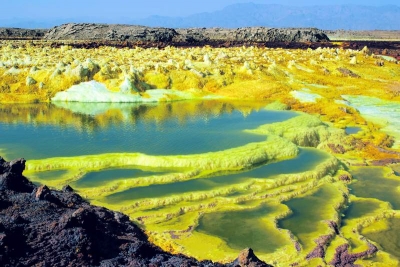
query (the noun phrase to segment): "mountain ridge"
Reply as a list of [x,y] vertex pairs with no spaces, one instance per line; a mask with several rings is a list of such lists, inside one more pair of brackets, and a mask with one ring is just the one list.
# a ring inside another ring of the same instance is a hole
[[48,29],[58,25],[69,23],[95,23],[118,24],[131,24],[155,27],[177,28],[210,27],[232,28],[247,27],[292,28],[316,28],[328,30],[400,30],[400,6],[396,5],[385,5],[379,6],[357,5],[350,4],[346,5],[324,5],[302,6],[292,6],[277,4],[258,4],[250,2],[251,3],[240,3],[227,6],[223,9],[211,12],[206,12],[198,13],[182,17],[172,17],[155,15],[145,18],[138,19],[122,17],[114,18],[104,18],[89,16],[84,17],[44,18],[40,20],[29,18],[19,18],[17,17],[12,20],[0,19],[0,27],[26,28],[27,29],[36,28]]
[[149,26],[158,26],[178,28],[199,27],[224,27],[229,28],[262,26],[267,27],[314,27],[329,30],[345,29],[350,30],[400,30],[400,7],[395,5],[378,6],[378,7],[363,5],[342,5],[320,6],[288,6],[276,4],[239,3],[228,6],[221,10],[213,12],[205,12],[183,17],[152,16],[144,19],[133,20],[129,22]]

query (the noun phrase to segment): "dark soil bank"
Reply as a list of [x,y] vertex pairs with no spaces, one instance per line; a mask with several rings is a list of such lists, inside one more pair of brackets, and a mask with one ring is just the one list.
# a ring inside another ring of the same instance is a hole
[[38,187],[30,182],[22,174],[25,167],[25,159],[19,159],[7,162],[0,156],[0,266],[125,266],[197,266],[201,267],[212,266],[269,266],[258,259],[250,249],[243,250],[235,261],[225,265],[208,261],[200,262],[183,255],[172,255],[149,243],[146,236],[140,228],[130,221],[126,215],[91,205],[74,192],[68,185],[61,191],[51,190],[45,186]]

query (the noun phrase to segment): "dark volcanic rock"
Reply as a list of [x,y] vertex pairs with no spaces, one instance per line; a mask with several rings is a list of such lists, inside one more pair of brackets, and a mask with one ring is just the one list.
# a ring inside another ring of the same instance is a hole
[[46,29],[31,29],[11,28],[0,28],[0,38],[3,39],[39,39],[43,38],[43,37],[47,31]]
[[271,42],[311,42],[330,41],[323,31],[314,28],[298,29],[293,28],[289,29],[282,29],[259,27],[250,27],[233,29],[215,28],[197,28],[183,29],[161,28],[155,28],[142,26],[130,25],[93,24],[85,23],[79,24],[71,23],[55,27],[47,32],[44,38],[50,40],[97,40],[120,41],[147,42],[158,42],[176,44],[180,44],[184,43],[189,44],[199,43],[204,44],[212,44],[216,42],[252,42],[256,43]]
[[142,26],[120,25],[103,24],[83,23],[79,24],[73,23],[65,24],[53,28],[47,32],[44,38],[50,40],[97,40],[120,41],[130,41],[153,42],[171,42],[178,33],[174,29],[160,28],[154,28]]
[[257,258],[252,249],[251,248],[247,248],[243,250],[242,250],[239,255],[237,259],[232,263],[228,266],[232,267],[241,266],[251,267],[255,267],[272,266],[266,264]]
[[10,162],[6,162],[1,156],[0,159],[0,190],[4,190],[8,189],[13,190],[19,192],[32,192],[34,185],[28,181],[25,177],[22,176],[22,173],[25,168],[25,159],[20,159],[14,160]]
[[333,221],[327,221],[326,223],[328,224],[329,228],[330,228],[334,231],[330,234],[321,236],[314,242],[318,245],[314,248],[314,250],[309,253],[306,257],[307,261],[308,260],[315,258],[325,258],[326,248],[334,237],[335,235],[339,235],[339,229],[337,223]]
[[290,28],[284,29],[260,27],[246,27],[244,28],[231,29],[217,28],[202,28],[180,29],[175,30],[180,34],[173,40],[179,42],[186,42],[190,43],[197,42],[217,41],[234,42],[254,42],[258,43],[273,42],[311,42],[330,41],[323,31],[313,28],[299,29],[301,28]]
[[172,255],[151,244],[142,230],[128,219],[126,215],[91,205],[74,192],[69,186],[60,191],[51,190],[45,186],[38,187],[29,182],[22,174],[25,166],[25,160],[21,159],[9,162],[0,157],[0,266],[10,267],[15,266],[152,266],[197,266],[201,267],[222,266],[269,266],[258,259],[250,249],[243,251],[235,262],[225,265],[208,261],[199,262],[192,258],[181,255]]
[[374,245],[370,243],[368,243],[368,250],[362,252],[356,253],[349,253],[349,246],[348,244],[344,244],[336,248],[336,252],[334,258],[330,263],[332,265],[336,267],[341,267],[354,266],[354,262],[359,259],[362,258],[370,257],[375,254],[378,250],[378,248]]

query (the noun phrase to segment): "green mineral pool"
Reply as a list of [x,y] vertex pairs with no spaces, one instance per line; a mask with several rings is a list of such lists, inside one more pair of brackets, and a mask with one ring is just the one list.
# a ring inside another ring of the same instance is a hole
[[137,168],[136,166],[126,166],[122,168],[116,168],[118,167],[103,169],[98,171],[90,172],[83,176],[82,178],[71,184],[74,188],[78,188],[93,187],[100,186],[107,182],[111,180],[132,179],[136,179],[142,177],[158,175],[164,174],[173,171],[169,171],[166,169],[153,169],[149,168],[145,170]]
[[290,230],[298,239],[303,248],[307,250],[313,249],[315,246],[314,240],[325,232],[327,232],[328,226],[324,220],[335,217],[336,212],[333,204],[339,200],[341,192],[330,185],[324,185],[312,194],[304,197],[291,199],[283,203],[288,206],[292,212],[292,214],[284,218],[278,222],[279,227],[285,229]]
[[369,239],[379,244],[382,249],[396,257],[400,258],[400,218],[391,218],[387,220],[386,229],[381,231],[374,231],[375,224],[373,224],[365,229],[363,230],[362,234]]
[[[251,142],[257,142],[265,140],[265,136],[246,133],[242,130],[255,128],[259,125],[287,120],[297,115],[294,111],[270,111],[251,107],[243,111],[228,103],[218,103],[213,106],[201,102],[188,108],[181,103],[164,103],[157,105],[142,105],[132,104],[130,108],[125,104],[118,105],[113,103],[108,111],[104,106],[101,114],[94,114],[77,113],[57,107],[51,104],[40,104],[27,106],[21,105],[21,111],[18,113],[18,104],[14,104],[11,108],[0,107],[0,128],[1,134],[0,147],[3,157],[11,159],[23,156],[28,160],[63,156],[73,156],[117,152],[139,152],[152,155],[192,154],[223,150],[244,145]],[[115,112],[119,114],[110,119],[106,114]],[[86,109],[90,110],[91,104],[96,108],[97,104],[85,103]],[[15,112],[10,114],[11,109]]]
[[50,171],[45,171],[36,173],[35,176],[39,179],[44,181],[51,180],[56,180],[60,178],[68,172],[65,170],[52,170]]
[[208,178],[195,179],[187,181],[164,184],[157,184],[144,187],[137,187],[110,195],[106,198],[106,202],[110,203],[114,203],[130,201],[146,198],[158,198],[177,195],[178,194],[211,190],[226,186],[243,182],[251,178],[266,179],[271,178],[275,175],[280,174],[298,173],[310,170],[317,164],[327,158],[328,154],[312,148],[302,148],[298,156],[292,159],[266,164],[245,172],[234,173],[226,174]]
[[370,200],[366,199],[362,199],[364,200],[359,200],[355,202],[351,202],[347,208],[344,212],[344,218],[342,222],[343,225],[346,225],[348,220],[350,220],[363,217],[363,216],[367,216],[372,213],[376,210],[380,208],[379,204],[375,201]]
[[348,134],[349,135],[359,133],[357,132],[361,131],[361,128],[359,127],[346,127],[345,130],[346,134]]
[[260,207],[252,210],[212,213],[206,214],[200,218],[198,227],[196,227],[196,231],[207,234],[219,237],[226,242],[229,247],[239,250],[249,246],[260,253],[270,253],[279,248],[291,242],[277,229],[271,226],[267,219],[262,218],[275,211],[276,208],[267,205],[263,205]]
[[[164,232],[163,223],[174,222],[181,224],[170,229],[193,229],[194,236],[213,236],[233,250],[240,250],[248,246],[265,255],[294,246],[288,234],[289,229],[299,240],[303,248],[312,248],[313,240],[329,227],[322,220],[332,219],[336,215],[334,207],[343,195],[329,183],[321,185],[300,181],[292,188],[288,184],[286,194],[296,193],[301,186],[310,186],[311,194],[299,194],[296,197],[283,203],[278,203],[279,196],[270,200],[257,193],[257,188],[266,188],[274,183],[278,174],[297,174],[312,170],[332,156],[315,148],[300,148],[297,157],[289,158],[294,153],[275,157],[280,160],[267,162],[266,152],[274,151],[273,142],[260,143],[267,140],[284,140],[278,151],[285,151],[285,147],[293,145],[280,137],[254,134],[244,130],[255,129],[265,124],[281,122],[299,115],[290,111],[272,111],[263,108],[267,103],[212,101],[180,101],[174,103],[140,105],[140,104],[68,104],[56,106],[52,104],[6,105],[0,107],[0,154],[7,159],[23,156],[37,168],[28,168],[27,174],[32,175],[33,181],[56,186],[68,183],[83,196],[98,204],[125,212],[146,229],[151,229],[154,238],[162,243],[155,243],[162,247],[165,235],[168,241],[169,232]],[[239,149],[246,145],[252,149],[241,152],[251,159],[249,162],[256,162],[231,168],[197,169],[196,164],[180,169],[170,165],[147,165],[142,161],[128,162],[116,161],[115,158],[107,158],[108,153],[116,153],[118,159],[126,157],[147,160],[153,157],[142,154],[153,155],[158,161],[188,158],[181,156],[220,151],[228,149]],[[290,208],[293,214],[278,221],[278,227],[274,216],[282,216]],[[75,156],[92,155],[81,159],[92,160],[91,164],[79,161]],[[67,157],[65,166],[57,157]],[[261,154],[260,161],[250,161]],[[175,234],[183,237],[187,232]],[[157,166],[168,166],[167,168],[158,168]],[[172,240],[177,244],[182,240]]]
[[361,167],[354,170],[352,170],[353,178],[357,180],[350,185],[351,193],[358,197],[378,199],[378,200],[385,201],[390,203],[394,209],[400,209],[400,200],[399,195],[400,179],[385,178],[384,174],[384,170],[382,168],[372,167]]

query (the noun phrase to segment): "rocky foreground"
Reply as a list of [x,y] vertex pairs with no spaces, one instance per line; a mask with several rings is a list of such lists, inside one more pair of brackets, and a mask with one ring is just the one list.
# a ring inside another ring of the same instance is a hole
[[25,167],[25,159],[19,159],[7,162],[0,156],[0,266],[154,266],[233,266],[252,266],[257,267],[270,266],[257,258],[251,249],[244,249],[233,263],[225,264],[214,263],[210,261],[199,262],[192,258],[181,255],[173,255],[164,251],[148,242],[147,237],[140,228],[130,221],[126,215],[91,205],[74,192],[72,188],[68,186],[64,187],[62,191],[51,190],[45,186],[37,187],[21,174]]

